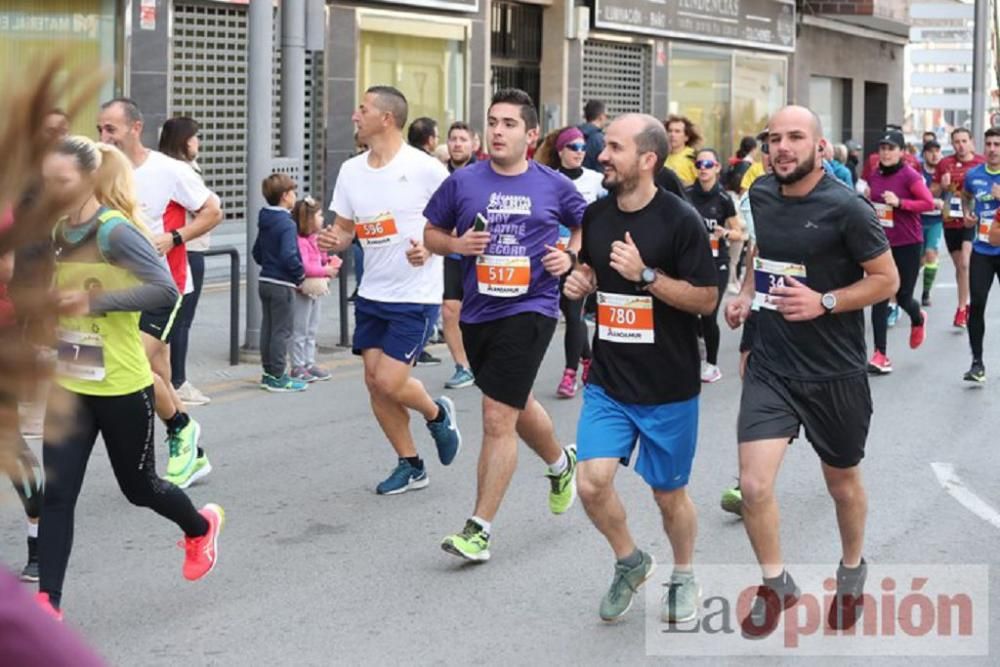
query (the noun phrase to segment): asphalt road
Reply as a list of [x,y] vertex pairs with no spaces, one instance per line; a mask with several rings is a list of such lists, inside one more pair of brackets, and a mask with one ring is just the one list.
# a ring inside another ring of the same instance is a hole
[[[63,596],[67,621],[115,665],[554,664],[603,665],[648,662],[769,664],[797,660],[796,649],[779,650],[776,657],[752,658],[729,639],[728,657],[704,657],[724,645],[708,638],[676,654],[661,636],[654,648],[668,656],[649,656],[657,609],[640,595],[625,621],[607,626],[597,618],[597,605],[610,579],[613,556],[578,504],[564,517],[548,514],[542,464],[522,445],[518,471],[495,527],[489,564],[468,566],[439,550],[440,538],[460,529],[472,508],[480,426],[478,389],[453,391],[466,444],[452,467],[440,468],[423,425],[412,425],[432,479],[427,489],[394,497],[377,497],[372,490],[395,462],[371,414],[358,361],[342,355],[326,358],[335,378],[300,395],[269,395],[254,388],[250,365],[226,373],[231,379],[201,382],[216,401],[195,410],[215,472],[190,492],[196,503],[219,502],[228,512],[218,568],[201,583],[183,581],[177,528],[148,511],[130,507],[115,485],[104,451],[97,447],[77,510],[76,541]],[[969,363],[966,337],[951,328],[954,289],[936,289],[926,345],[919,351],[908,350],[906,320],[889,333],[894,375],[872,379],[876,411],[864,466],[870,505],[865,555],[870,562],[901,573],[936,564],[961,574],[963,565],[999,564],[1000,526],[985,519],[1000,506],[996,425],[1000,379],[995,374],[985,388],[969,388],[960,380]],[[721,356],[724,379],[703,391],[699,448],[689,489],[700,515],[696,556],[706,597],[712,595],[713,564],[752,567],[753,555],[740,521],[717,508],[721,490],[734,479],[736,464],[735,420],[740,400],[735,333],[725,331]],[[791,446],[778,482],[786,562],[817,565],[833,574],[840,553],[833,507],[823,488],[817,457],[804,441]],[[637,541],[660,560],[659,580],[669,576],[669,548],[648,489],[631,470],[621,469],[617,481]],[[561,401],[553,397],[562,366],[560,328],[535,387],[564,442],[573,442],[581,399]],[[24,554],[19,505],[7,486],[0,502],[0,561],[19,569]],[[890,638],[881,643],[890,656],[848,659],[880,664],[994,664],[1000,652],[1000,633],[995,632],[979,644],[993,653],[964,658],[898,657]],[[945,491],[930,463],[951,463],[965,490],[986,506],[983,519]],[[448,364],[415,372],[437,393],[452,369]],[[975,632],[1000,628],[1000,613],[976,606]],[[1000,312],[990,309],[987,350],[1000,346]],[[969,575],[980,596],[997,600],[1000,587]],[[1000,369],[1000,352],[987,352],[987,370]],[[946,637],[917,650],[950,650]],[[813,662],[844,665],[841,658],[825,657]]]

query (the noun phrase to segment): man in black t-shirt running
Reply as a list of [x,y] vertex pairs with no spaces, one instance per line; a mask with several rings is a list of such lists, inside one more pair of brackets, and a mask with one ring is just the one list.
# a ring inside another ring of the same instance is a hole
[[680,198],[657,187],[654,178],[669,151],[666,131],[653,116],[627,115],[615,120],[606,130],[606,147],[600,157],[611,196],[593,203],[584,214],[580,264],[566,280],[565,295],[575,301],[597,291],[598,326],[589,381],[578,428],[578,491],[590,519],[611,545],[617,560],[612,585],[600,604],[601,619],[614,622],[628,611],[636,588],[650,576],[655,566],[652,556],[638,549],[629,532],[623,506],[612,484],[620,461],[627,461],[638,441],[639,449],[634,468],[652,488],[673,549],[674,570],[661,610],[665,622],[684,622],[696,618],[699,592],[692,568],[697,515],[686,489],[696,446],[700,373],[697,341],[698,315],[713,312],[717,298],[717,273],[699,212]]
[[823,141],[820,119],[809,109],[793,105],[779,110],[770,120],[768,141],[773,174],[756,180],[749,194],[757,242],[741,295],[726,306],[726,320],[734,329],[748,317],[752,306],[756,311],[757,334],[753,337],[738,420],[740,478],[744,523],[764,576],[749,614],[741,623],[744,637],[765,637],[775,630],[782,610],[798,601],[799,589],[784,568],[779,538],[779,515],[773,487],[788,443],[798,435],[801,426],[820,458],[827,488],[835,503],[843,551],[837,574],[837,593],[828,613],[828,624],[835,629],[852,628],[861,614],[866,567],[862,554],[867,502],[858,465],[863,457],[872,410],[866,370],[863,308],[895,294],[899,279],[887,240],[873,209],[861,196],[824,173],[819,155]]

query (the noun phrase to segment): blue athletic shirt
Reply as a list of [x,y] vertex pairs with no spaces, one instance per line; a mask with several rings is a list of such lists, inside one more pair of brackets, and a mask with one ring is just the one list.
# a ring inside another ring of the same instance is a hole
[[977,217],[977,232],[973,247],[974,252],[991,256],[1000,256],[1000,246],[994,246],[979,239],[979,222],[985,214],[992,221],[1000,205],[1000,201],[994,198],[992,192],[992,187],[1000,184],[1000,171],[993,171],[984,163],[967,172],[964,183],[964,191],[971,194],[975,201],[975,213]]
[[[924,226],[931,226],[943,222],[942,214],[940,210],[936,207],[930,211],[921,213],[921,221]],[[928,172],[922,166],[919,170],[924,179],[926,186],[930,189],[933,182],[934,172]]]

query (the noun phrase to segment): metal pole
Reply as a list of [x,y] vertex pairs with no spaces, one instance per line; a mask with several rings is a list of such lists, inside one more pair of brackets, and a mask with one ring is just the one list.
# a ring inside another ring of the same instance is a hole
[[[305,32],[306,10],[305,0],[283,0],[281,4],[281,45],[282,63],[281,86],[281,131],[280,140],[281,152],[284,157],[304,159],[305,127]],[[306,184],[300,184],[300,189],[307,190]]]
[[247,246],[246,277],[246,327],[244,348],[248,350],[259,350],[260,326],[260,307],[258,291],[258,269],[252,259],[252,249],[256,240],[258,211],[265,205],[260,183],[270,174],[272,158],[271,145],[272,99],[273,25],[273,4],[265,0],[249,2],[248,45],[247,54],[248,68],[247,102],[248,114],[247,171],[247,201],[245,214]]
[[975,0],[975,16],[973,46],[974,50],[973,65],[972,110],[972,132],[975,142],[981,145],[985,128],[986,103],[988,94],[986,85],[989,19],[989,0]]

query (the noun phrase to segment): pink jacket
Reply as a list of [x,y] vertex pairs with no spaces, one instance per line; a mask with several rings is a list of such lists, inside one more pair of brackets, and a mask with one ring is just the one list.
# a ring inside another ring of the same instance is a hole
[[338,257],[331,257],[318,248],[318,233],[307,236],[298,236],[298,248],[307,278],[317,278],[328,277],[326,267],[329,263],[338,269],[343,261]]

